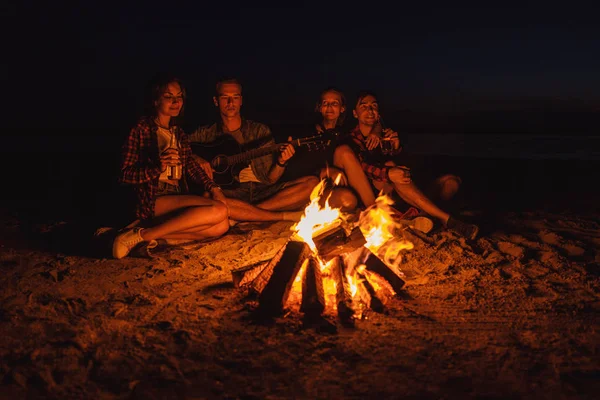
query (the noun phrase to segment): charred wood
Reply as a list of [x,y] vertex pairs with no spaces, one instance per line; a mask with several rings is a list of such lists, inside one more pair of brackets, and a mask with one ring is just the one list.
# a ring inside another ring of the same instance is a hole
[[365,303],[367,307],[378,313],[383,313],[384,309],[384,304],[377,296],[376,290],[373,286],[368,280],[365,275],[357,271],[356,273],[358,280],[358,284],[361,300]]
[[264,260],[259,262],[248,265],[231,271],[234,287],[239,288],[246,285],[250,284],[263,270],[267,266],[269,262],[268,260]]
[[312,237],[320,257],[326,262],[339,255],[346,254],[364,246],[366,241],[359,227],[355,227],[348,236],[343,227],[339,226],[334,229],[326,232],[315,237]]
[[302,283],[302,301],[300,311],[313,316],[317,315],[321,315],[325,308],[325,299],[321,269],[318,261],[314,256],[310,256],[304,272]]
[[374,254],[369,250],[367,248],[368,253],[369,253],[365,262],[364,263],[366,266],[367,270],[374,272],[382,277],[389,283],[396,294],[398,294],[405,284],[394,267],[390,267],[382,261]]
[[258,294],[262,292],[269,281],[273,272],[274,267],[281,259],[290,241],[288,241],[275,255],[250,284],[251,290]]
[[332,261],[331,270],[331,274],[336,286],[336,302],[338,317],[344,322],[352,322],[355,311],[352,306],[352,296],[350,284],[347,277],[342,256],[338,256]]
[[[282,312],[287,300],[295,278],[300,270],[305,259],[312,256],[310,247],[304,242],[290,240],[285,247],[280,258],[273,267],[271,275],[259,296],[259,301],[258,312],[264,315],[276,315]],[[257,279],[262,277],[261,273]]]

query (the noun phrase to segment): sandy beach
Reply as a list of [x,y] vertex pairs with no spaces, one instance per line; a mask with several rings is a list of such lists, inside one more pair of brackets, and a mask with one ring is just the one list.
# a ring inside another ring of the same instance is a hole
[[[208,243],[165,246],[120,260],[111,259],[102,241],[92,240],[95,229],[119,222],[118,188],[107,171],[93,168],[108,159],[101,154],[32,159],[39,172],[35,181],[8,180],[10,190],[3,193],[0,229],[0,398],[105,399],[227,399],[487,398],[592,399],[600,392],[600,211],[597,206],[600,194],[590,174],[599,166],[596,161],[483,159],[423,156],[412,158],[413,175],[422,179],[448,168],[462,175],[464,186],[454,212],[480,225],[480,237],[471,243],[437,226],[429,235],[433,243],[416,240],[400,266],[407,286],[379,313],[369,310],[349,329],[328,315],[318,324],[305,321],[302,314],[293,309],[267,323],[253,318],[257,300],[232,284],[231,269],[271,259],[290,237],[290,223],[237,224],[224,238]],[[2,162],[8,166],[12,159],[7,155]]]

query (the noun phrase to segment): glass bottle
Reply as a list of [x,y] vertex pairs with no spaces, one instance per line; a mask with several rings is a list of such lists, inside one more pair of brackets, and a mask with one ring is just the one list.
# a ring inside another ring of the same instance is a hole
[[[182,173],[182,165],[181,161],[178,161],[177,164],[168,166],[167,169],[167,178],[170,180],[177,180],[181,179]],[[171,131],[171,136],[169,146],[167,149],[175,149],[179,154],[179,147],[176,138],[175,132]]]

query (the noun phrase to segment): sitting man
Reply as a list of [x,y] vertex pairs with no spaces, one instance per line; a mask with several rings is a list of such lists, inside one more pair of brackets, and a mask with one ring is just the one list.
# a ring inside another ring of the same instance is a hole
[[[316,176],[305,176],[286,182],[279,181],[289,160],[295,153],[294,146],[290,143],[280,144],[277,153],[266,151],[266,155],[260,155],[260,151],[240,168],[236,165],[231,165],[225,175],[233,172],[233,184],[228,187],[222,183],[224,195],[228,198],[241,199],[254,206],[248,208],[248,214],[264,211],[284,211],[292,217],[284,219],[298,220],[309,202],[310,194],[319,181]],[[214,124],[200,127],[189,135],[195,157],[207,174],[219,184],[219,180],[209,160],[218,155],[221,146],[211,147],[216,143],[224,143],[231,148],[230,143],[234,143],[234,148],[246,151],[272,147],[275,143],[270,130],[266,125],[243,118],[240,112],[242,104],[242,85],[235,79],[225,79],[216,83],[216,94],[213,98],[214,104],[219,109],[221,120]],[[199,153],[205,154],[202,158]]]
[[[358,125],[351,131],[352,145],[361,162],[363,169],[377,190],[383,190],[386,194],[394,191],[407,203],[419,209],[438,220],[448,228],[471,240],[478,235],[478,226],[466,223],[456,219],[438,207],[412,182],[409,169],[403,166],[397,166],[391,157],[384,157],[388,155],[393,156],[398,154],[401,149],[398,134],[390,129],[383,129],[382,146],[378,147],[373,150],[367,150],[367,139],[380,119],[378,100],[372,92],[360,92],[352,115],[358,120]],[[389,148],[383,151],[384,144],[389,144]],[[448,180],[448,185],[453,184],[453,180]]]

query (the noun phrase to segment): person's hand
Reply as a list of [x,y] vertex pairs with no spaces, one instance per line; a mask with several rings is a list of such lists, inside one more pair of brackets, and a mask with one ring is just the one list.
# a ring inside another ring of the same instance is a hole
[[213,179],[213,170],[211,164],[207,161],[201,157],[195,154],[192,154],[192,157],[195,162],[199,165],[210,178]]
[[318,133],[320,134],[324,133],[324,131],[323,127],[319,124],[315,124],[315,128]]
[[400,144],[398,133],[387,127],[384,131],[384,137],[390,140],[392,143],[394,150],[396,150],[399,148]]
[[227,203],[227,199],[220,187],[216,187],[211,190],[211,196],[213,200],[221,202],[225,205],[227,206],[228,212],[228,217],[229,215],[229,208]]
[[[285,164],[295,153],[295,151],[294,146],[290,143],[286,143],[281,145],[279,149],[280,153],[278,157],[278,163],[281,164]],[[292,142],[292,138],[290,135],[288,138],[288,142]]]
[[372,150],[378,146],[379,146],[380,142],[380,138],[378,134],[374,133],[370,133],[367,137],[365,143],[368,150]]
[[177,149],[172,148],[168,148],[160,154],[160,163],[161,171],[164,172],[168,166],[175,166],[181,163],[179,153]]
[[411,179],[410,168],[403,166],[397,166],[389,169],[388,174],[389,178],[392,183],[399,184],[407,184],[411,183]]

